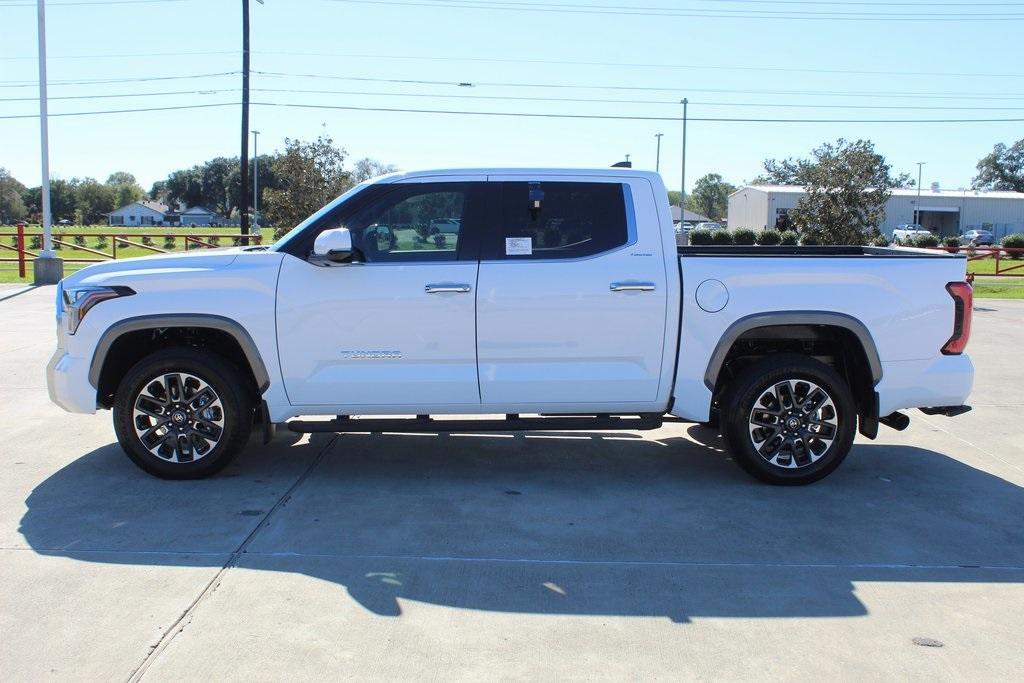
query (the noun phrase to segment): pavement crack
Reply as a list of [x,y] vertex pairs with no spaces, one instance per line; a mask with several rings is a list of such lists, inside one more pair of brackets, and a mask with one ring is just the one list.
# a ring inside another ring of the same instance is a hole
[[281,496],[230,555],[228,559],[175,621],[167,628],[138,665],[131,672],[127,680],[131,683],[140,681],[153,663],[167,648],[176,636],[180,633],[192,622],[197,608],[211,596],[220,586],[227,571],[237,565],[238,560],[262,529],[266,527],[272,516],[279,510],[286,505],[294,493],[319,465],[333,447],[339,437],[335,434],[317,454],[303,472]]

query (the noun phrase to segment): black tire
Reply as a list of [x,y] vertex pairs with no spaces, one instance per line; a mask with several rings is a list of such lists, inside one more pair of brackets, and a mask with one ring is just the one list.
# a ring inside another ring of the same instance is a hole
[[[128,371],[118,386],[113,407],[113,422],[118,441],[128,457],[144,471],[163,479],[198,479],[212,475],[230,463],[246,445],[253,425],[254,399],[250,384],[231,362],[212,353],[188,347],[172,347],[155,352],[143,358]],[[204,394],[205,388],[190,396],[191,385],[211,388],[215,400],[202,415],[198,412],[211,395]],[[166,406],[158,406],[160,389],[183,395],[180,404],[168,399]],[[170,455],[160,456],[141,441],[146,434],[157,443],[158,452],[170,451]],[[136,414],[137,405],[159,412],[163,417]],[[183,412],[182,427],[174,427],[172,412]],[[164,385],[154,383],[162,374]],[[171,411],[179,404],[183,410]],[[200,420],[203,415],[213,421]],[[185,439],[180,447],[178,439]],[[204,443],[208,450],[202,453]],[[211,444],[214,435],[219,437]],[[180,435],[175,431],[188,432]]]
[[[820,480],[835,470],[848,454],[855,436],[857,413],[851,392],[845,380],[832,368],[812,358],[798,354],[780,353],[759,360],[744,368],[731,383],[721,411],[723,435],[737,463],[747,472],[761,481],[778,485],[805,485]],[[755,446],[755,438],[761,438],[760,449]],[[814,387],[821,390],[827,400],[823,400]],[[787,409],[785,394],[790,396]]]

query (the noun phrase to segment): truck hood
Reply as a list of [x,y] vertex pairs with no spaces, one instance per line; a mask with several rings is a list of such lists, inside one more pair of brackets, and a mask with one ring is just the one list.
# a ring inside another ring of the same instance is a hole
[[227,267],[245,250],[253,250],[253,247],[233,247],[227,248],[168,254],[157,254],[150,256],[113,260],[91,265],[64,278],[64,285],[69,286],[86,284],[108,284],[122,280],[132,280],[151,274],[187,273],[201,271],[208,271]]

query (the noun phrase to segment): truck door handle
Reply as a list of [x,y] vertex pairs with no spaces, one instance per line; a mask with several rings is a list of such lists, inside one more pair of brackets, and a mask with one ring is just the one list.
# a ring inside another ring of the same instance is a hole
[[625,291],[654,291],[656,287],[655,283],[649,282],[627,281],[621,282],[612,282],[610,285],[610,290],[614,292]]
[[467,293],[471,291],[471,287],[469,284],[455,283],[433,283],[425,285],[425,292],[429,294],[442,293]]

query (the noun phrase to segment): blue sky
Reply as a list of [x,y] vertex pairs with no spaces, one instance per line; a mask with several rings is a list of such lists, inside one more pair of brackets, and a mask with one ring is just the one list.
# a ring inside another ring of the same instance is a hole
[[[253,70],[293,75],[253,75],[253,102],[317,105],[668,117],[681,116],[680,97],[690,98],[690,117],[893,119],[1024,118],[1024,78],[1019,51],[1024,2],[951,0],[891,2],[712,0],[523,0],[518,4],[465,0],[270,0],[252,4]],[[238,102],[239,75],[113,83],[63,84],[59,81],[174,77],[237,71],[240,66],[240,3],[233,0],[122,0],[115,4],[63,4],[82,0],[50,0],[47,13],[50,97],[132,94],[129,98],[51,100],[50,113]],[[370,156],[406,169],[457,166],[607,166],[629,154],[637,167],[655,168],[655,133],[663,132],[661,170],[669,187],[678,187],[681,125],[674,121],[560,119],[396,113],[252,106],[252,127],[261,131],[260,151],[281,147],[285,137],[312,139],[325,130],[355,158]],[[997,143],[1024,138],[1022,122],[943,124],[693,122],[689,125],[687,181],[717,171],[735,184],[757,176],[764,158],[805,154],[816,144],[839,137],[872,139],[898,171],[916,172],[916,161],[926,161],[924,179],[950,189],[969,184],[977,161]],[[217,156],[238,154],[239,107],[228,107],[51,118],[51,175],[106,177],[111,171],[130,170],[146,187],[169,172]],[[36,79],[36,12],[32,0],[0,0],[0,100],[0,115],[36,114],[35,87],[8,87]],[[0,163],[26,184],[39,184],[37,119],[0,119]],[[654,101],[649,103],[544,101],[485,97]],[[582,5],[623,8],[590,13],[550,11]],[[640,8],[674,8],[717,16],[665,16],[666,12]],[[840,109],[836,105],[918,107],[922,109]],[[944,21],[903,21],[902,16],[940,16]],[[836,12],[855,13],[865,21],[837,20]],[[1002,13],[999,20],[975,21],[981,13]],[[544,11],[523,11],[523,5],[538,2]],[[319,93],[271,92],[267,90],[323,90]]]

